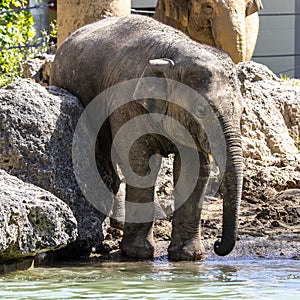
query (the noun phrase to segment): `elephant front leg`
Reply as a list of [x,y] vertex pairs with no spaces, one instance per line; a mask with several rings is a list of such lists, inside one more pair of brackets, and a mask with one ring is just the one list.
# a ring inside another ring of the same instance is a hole
[[123,254],[129,258],[142,259],[148,259],[154,257],[153,225],[154,217],[154,187],[161,162],[161,156],[152,151],[149,142],[149,137],[144,137],[134,143],[131,149],[130,164],[132,170],[128,169],[123,170],[126,181],[125,222],[122,242],[120,246]]
[[[201,212],[203,199],[207,186],[210,170],[210,164],[208,159],[205,154],[200,153],[199,158],[200,166],[199,175],[195,189],[190,196],[182,195],[182,191],[175,191],[175,211],[173,217],[171,243],[168,249],[168,255],[169,259],[177,261],[186,260],[203,260],[205,257],[205,250],[201,240]],[[180,167],[180,159],[179,155],[175,155],[174,168],[174,182],[176,185],[180,174],[189,181],[189,169],[193,167],[194,161],[191,161],[191,166],[184,166]],[[186,201],[183,203],[182,198],[188,197]]]
[[154,257],[153,225],[154,215],[154,206],[153,201],[149,202],[146,202],[154,198],[154,188],[144,188],[144,189],[133,187],[127,184],[126,188],[125,221],[123,237],[120,247],[123,254],[124,255],[129,258],[140,259],[148,259]]

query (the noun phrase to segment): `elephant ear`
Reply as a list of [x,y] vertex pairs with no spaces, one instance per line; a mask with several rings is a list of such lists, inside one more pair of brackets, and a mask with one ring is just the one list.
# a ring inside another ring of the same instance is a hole
[[158,82],[150,78],[167,78],[166,74],[170,72],[169,71],[175,64],[171,59],[165,58],[155,59],[149,61],[144,71],[140,80],[139,80],[133,95],[133,99],[138,100],[141,105],[150,113],[165,114],[167,110],[167,102],[159,99],[167,99],[168,93],[168,87],[167,80],[162,80]]
[[248,16],[254,13],[259,11],[259,10],[263,9],[262,1],[260,0],[252,0],[250,1],[249,1],[246,7],[246,16]]

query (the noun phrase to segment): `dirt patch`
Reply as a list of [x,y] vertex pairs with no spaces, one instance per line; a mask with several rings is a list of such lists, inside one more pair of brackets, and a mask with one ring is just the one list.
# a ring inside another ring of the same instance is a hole
[[[291,189],[279,193],[271,200],[263,202],[262,200],[252,201],[243,200],[241,204],[239,222],[239,234],[237,244],[230,256],[237,257],[241,256],[252,257],[275,257],[300,259],[300,189]],[[222,228],[222,202],[221,198],[216,198],[204,203],[202,215],[202,239],[207,252],[208,257],[215,256],[213,249],[214,242],[221,236]],[[92,256],[110,260],[113,259],[124,260],[120,253],[119,245],[122,235],[122,230],[111,227],[101,249],[97,249],[103,254],[99,254],[97,250]],[[171,237],[171,220],[159,220],[155,222],[154,231],[154,236],[156,244],[156,257],[167,256],[167,250]]]

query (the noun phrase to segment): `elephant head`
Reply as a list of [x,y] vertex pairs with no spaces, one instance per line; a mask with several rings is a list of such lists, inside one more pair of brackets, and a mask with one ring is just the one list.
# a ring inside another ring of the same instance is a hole
[[[160,120],[163,132],[170,136],[174,136],[183,144],[188,147],[194,147],[184,138],[186,133],[181,131],[172,121],[179,120],[182,125],[189,130],[196,142],[198,151],[205,155],[214,154],[217,162],[225,161],[221,189],[224,197],[223,202],[223,227],[222,240],[215,243],[215,252],[222,256],[229,254],[234,247],[237,235],[239,205],[242,192],[243,168],[240,126],[240,120],[243,108],[242,99],[239,89],[239,85],[234,75],[235,69],[231,63],[224,68],[216,65],[204,66],[202,61],[185,62],[183,67],[181,61],[177,62],[170,59],[155,59],[150,61],[143,75],[144,77],[169,78],[180,82],[192,89],[186,89],[181,85],[177,86],[167,80],[163,86],[138,86],[137,90],[143,95],[145,90],[155,90],[160,95],[165,94],[164,98],[176,99],[176,105],[167,101],[163,102],[149,99],[142,100],[141,104],[151,113],[166,115],[172,117]],[[209,139],[207,132],[212,128],[218,128],[220,132],[212,138],[211,133]],[[176,78],[173,74],[180,74],[180,78]],[[191,116],[187,111],[193,112]],[[201,95],[199,98],[195,94]]]
[[259,23],[257,11],[263,8],[261,0],[189,0],[182,1],[178,0],[159,0],[157,4],[156,11],[154,16],[157,20],[172,26],[184,32],[198,42],[217,47],[228,53],[235,63],[246,61],[251,59],[255,46],[258,33]]

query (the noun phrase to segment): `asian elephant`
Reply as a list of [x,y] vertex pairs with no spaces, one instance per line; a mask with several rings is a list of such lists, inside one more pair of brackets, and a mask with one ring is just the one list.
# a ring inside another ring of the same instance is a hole
[[[133,15],[124,17],[112,17],[83,27],[74,33],[59,47],[52,67],[51,84],[65,89],[77,96],[88,109],[97,95],[119,84],[135,84],[122,92],[113,92],[100,106],[100,113],[111,109],[114,105],[117,97],[127,98],[125,104],[113,110],[99,132],[99,146],[110,166],[118,163],[126,179],[126,189],[125,222],[121,250],[126,257],[143,259],[154,257],[154,245],[152,233],[153,223],[152,205],[154,197],[154,186],[162,155],[163,157],[175,152],[174,171],[174,182],[183,182],[182,189],[175,190],[175,211],[173,216],[172,235],[168,253],[170,260],[200,260],[204,258],[204,249],[201,243],[200,223],[201,219],[201,202],[206,188],[210,170],[210,155],[213,147],[225,160],[224,176],[222,180],[223,206],[223,228],[221,241],[216,241],[214,248],[217,254],[223,256],[229,254],[234,247],[237,235],[239,203],[241,198],[243,165],[241,145],[240,120],[242,109],[242,100],[234,64],[228,55],[219,49],[195,42],[181,32],[148,17]],[[127,171],[122,159],[124,152],[128,153],[130,165],[134,173],[144,178],[154,173],[150,186],[136,185],[130,174],[126,177]],[[218,138],[209,138],[205,130],[219,126],[225,147]],[[192,180],[196,185],[184,201],[180,198],[185,196],[184,189]],[[133,120],[139,120],[128,130],[122,130]],[[185,167],[181,155],[185,150],[188,156]],[[194,175],[190,172],[199,161],[199,169]],[[137,132],[142,131],[147,127],[146,134],[136,137]],[[191,151],[196,151],[196,158],[188,155]],[[121,144],[114,143],[117,136],[121,140]],[[124,147],[133,139],[128,151]],[[209,122],[205,126],[200,122]],[[143,204],[148,208],[143,211]],[[140,217],[144,213],[147,218]],[[86,155],[83,148],[82,156]]]
[[253,54],[258,36],[259,26],[258,10],[262,9],[262,4],[261,0],[171,0],[158,0],[154,17],[156,20],[169,25],[184,32],[193,39],[201,43],[217,47],[228,53],[235,63],[242,62],[250,60]]

